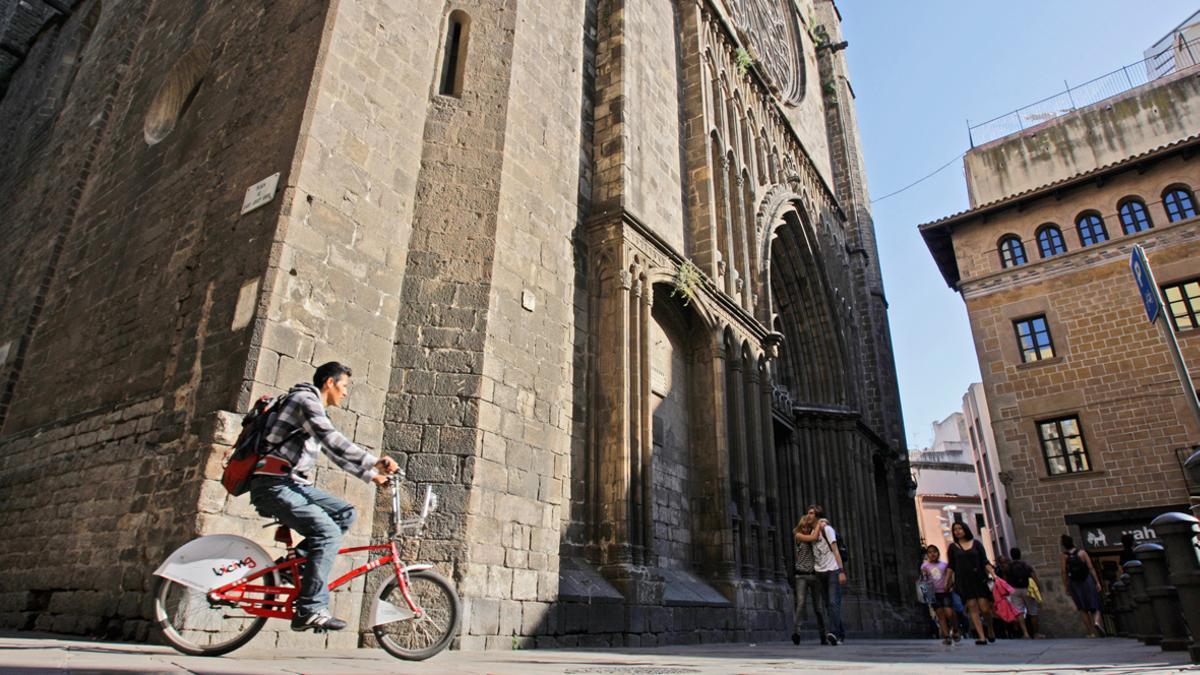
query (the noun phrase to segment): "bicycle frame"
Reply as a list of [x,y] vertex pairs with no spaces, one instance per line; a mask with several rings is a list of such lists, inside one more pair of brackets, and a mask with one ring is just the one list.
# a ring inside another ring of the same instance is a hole
[[[290,619],[295,615],[294,603],[299,594],[302,564],[308,561],[303,557],[291,557],[282,562],[209,591],[209,601],[216,603],[228,603],[241,609],[251,616]],[[431,565],[406,565],[402,563],[397,542],[406,534],[419,535],[429,515],[436,507],[437,499],[431,488],[426,486],[424,502],[420,515],[407,521],[401,518],[399,487],[399,477],[392,481],[393,526],[387,543],[344,548],[338,551],[337,555],[365,552],[382,553],[382,557],[355,568],[328,584],[331,592],[360,576],[390,564],[395,574],[402,595],[413,617],[420,618],[424,610],[415,603],[409,593],[408,572],[427,568]],[[291,578],[298,582],[290,587],[251,583],[271,573],[291,569]]]

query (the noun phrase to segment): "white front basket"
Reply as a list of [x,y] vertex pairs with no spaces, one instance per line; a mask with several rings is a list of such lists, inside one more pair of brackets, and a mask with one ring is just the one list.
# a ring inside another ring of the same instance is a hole
[[202,591],[207,591],[227,584],[273,565],[273,560],[261,546],[251,540],[235,535],[209,535],[197,538],[176,549],[159,568],[155,570],[154,574]]

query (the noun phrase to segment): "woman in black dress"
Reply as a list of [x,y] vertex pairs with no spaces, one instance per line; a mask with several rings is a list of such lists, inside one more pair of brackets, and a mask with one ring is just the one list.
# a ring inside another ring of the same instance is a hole
[[[992,593],[988,585],[988,579],[995,576],[995,570],[988,560],[983,546],[976,542],[970,529],[965,523],[955,522],[950,530],[954,541],[948,549],[949,567],[953,573],[952,582],[954,589],[963,601],[968,611],[976,633],[976,645],[984,645],[995,640],[992,609]],[[986,635],[984,629],[984,620],[987,626]]]

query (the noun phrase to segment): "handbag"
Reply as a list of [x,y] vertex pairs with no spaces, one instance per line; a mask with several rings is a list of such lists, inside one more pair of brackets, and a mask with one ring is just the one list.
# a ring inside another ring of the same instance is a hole
[[1012,604],[1008,601],[1007,597],[1013,589],[1002,579],[997,576],[993,590],[993,609],[996,617],[1006,622],[1011,622],[1016,620],[1021,615]]

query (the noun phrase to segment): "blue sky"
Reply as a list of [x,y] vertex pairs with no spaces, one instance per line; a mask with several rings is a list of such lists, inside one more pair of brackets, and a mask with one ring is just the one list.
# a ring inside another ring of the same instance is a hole
[[[872,197],[877,198],[910,184],[969,149],[966,120],[982,122],[1064,90],[1063,80],[1076,85],[1143,58],[1143,52],[1200,6],[1198,0],[1011,0],[999,1],[930,0],[839,0],[850,68]],[[917,231],[917,225],[968,208],[961,160],[905,193],[873,203],[909,446],[916,447],[929,443],[931,422],[961,408],[961,395],[980,376],[962,299],[945,285]]]

